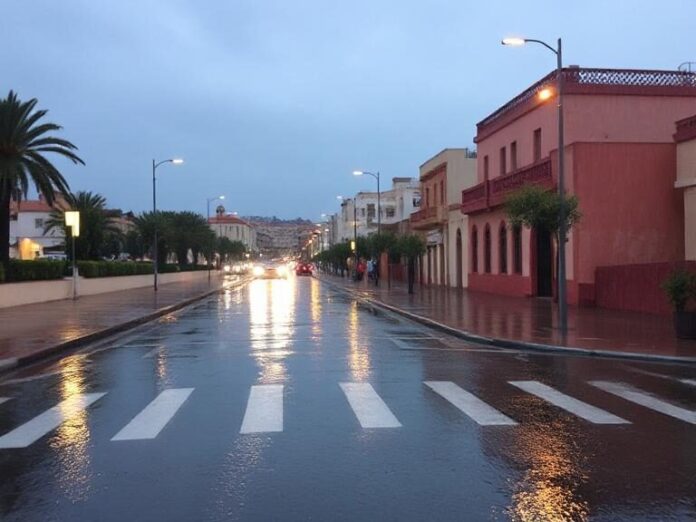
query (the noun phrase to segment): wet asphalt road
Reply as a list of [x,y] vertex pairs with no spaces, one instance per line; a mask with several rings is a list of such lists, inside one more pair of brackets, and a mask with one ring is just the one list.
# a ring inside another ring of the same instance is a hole
[[370,310],[314,279],[291,279],[287,281],[259,281],[215,297],[124,336],[52,363],[6,375],[0,385],[0,416],[0,519],[28,521],[77,520],[83,521],[306,520],[688,520],[696,518],[696,369],[685,366],[525,353],[468,344],[395,317]]

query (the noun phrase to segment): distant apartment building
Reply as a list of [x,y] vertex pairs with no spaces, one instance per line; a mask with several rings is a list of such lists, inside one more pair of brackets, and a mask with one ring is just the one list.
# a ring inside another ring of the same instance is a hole
[[340,242],[350,240],[355,236],[365,236],[377,232],[379,221],[377,215],[380,210],[381,225],[383,231],[402,232],[403,223],[408,221],[412,212],[419,207],[421,198],[418,181],[408,177],[394,177],[392,181],[392,189],[381,192],[379,199],[376,192],[358,192],[354,198],[347,198],[342,201],[340,212],[330,218],[330,233],[334,242]]
[[[694,227],[694,217],[685,219],[685,205],[693,217],[693,161],[696,155],[689,144],[693,140],[690,119],[683,120],[696,113],[696,74],[690,72],[580,68],[572,66],[563,70],[565,125],[565,184],[567,192],[578,197],[582,220],[570,232],[566,246],[568,299],[570,303],[595,304],[597,270],[601,267],[666,262],[683,259],[691,237],[684,230]],[[478,150],[477,185],[462,192],[461,211],[469,217],[468,237],[470,248],[469,288],[510,295],[553,296],[556,288],[556,249],[548,230],[513,229],[509,225],[504,208],[506,197],[524,185],[533,184],[557,191],[558,175],[557,76],[554,70],[478,123],[476,140]],[[678,176],[678,161],[684,165]],[[675,121],[679,138],[674,139]]]
[[20,202],[12,201],[10,208],[10,257],[27,260],[34,259],[52,252],[63,252],[64,237],[62,228],[55,228],[45,234],[44,229],[51,213],[54,209],[46,203],[42,196],[35,200],[24,200]]
[[[455,205],[454,210],[458,210],[460,191],[472,184],[476,162],[475,155],[467,149],[448,148],[442,151],[420,166],[421,208],[410,216],[410,228],[424,237],[426,244],[426,252],[420,264],[420,281],[425,284],[465,286],[466,278],[463,273],[465,264],[463,251],[467,248],[462,240],[460,248],[456,240],[458,231],[461,239],[462,231],[462,220],[454,214],[456,221],[449,227],[450,205]],[[450,239],[450,227],[453,233]]]

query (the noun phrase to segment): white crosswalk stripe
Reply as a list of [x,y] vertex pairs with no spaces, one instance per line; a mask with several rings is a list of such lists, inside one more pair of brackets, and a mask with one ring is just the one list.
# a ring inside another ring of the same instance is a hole
[[371,384],[359,382],[340,383],[339,384],[360,424],[364,428],[397,428],[402,426],[398,420],[374,389]]
[[89,393],[85,394],[75,394],[62,401],[57,405],[48,410],[10,432],[0,437],[0,449],[17,448],[25,448],[59,426],[65,421],[76,415],[80,412],[105,395],[105,393]]
[[630,422],[624,419],[591,405],[562,393],[549,386],[537,381],[509,381],[510,384],[526,392],[536,396],[566,411],[595,424],[630,424]]
[[161,431],[169,422],[192,393],[195,388],[180,388],[178,389],[168,389],[161,392],[158,396],[110,440],[115,441],[138,440],[152,439],[156,438]]
[[590,384],[602,390],[622,398],[626,400],[666,415],[673,417],[691,424],[696,424],[696,411],[689,410],[672,404],[641,390],[632,387],[626,384],[606,381],[590,381]]
[[510,426],[518,424],[515,421],[508,417],[451,381],[424,381],[424,384],[448,401],[472,419],[478,424],[484,426],[500,426],[505,425]]
[[240,431],[241,434],[245,434],[271,432],[283,432],[283,392],[284,386],[279,384],[272,385],[255,385],[251,387],[246,410]]

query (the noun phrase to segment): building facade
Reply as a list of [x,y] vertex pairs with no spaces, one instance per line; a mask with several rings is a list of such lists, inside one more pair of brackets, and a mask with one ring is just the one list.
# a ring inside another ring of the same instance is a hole
[[[424,237],[426,244],[426,253],[420,263],[420,279],[423,284],[450,285],[453,281],[455,286],[461,281],[461,286],[465,286],[465,279],[459,267],[464,267],[464,261],[457,263],[456,231],[461,229],[461,218],[457,216],[457,226],[453,227],[453,240],[450,244],[450,230],[449,226],[450,204],[458,205],[460,191],[471,185],[476,162],[475,156],[467,149],[447,148],[420,165],[420,182],[421,204],[419,210],[410,215],[410,228]],[[461,256],[465,246],[462,240]],[[454,251],[450,256],[450,249],[454,245]]]
[[256,230],[247,222],[234,215],[228,214],[219,214],[214,217],[209,218],[208,222],[211,229],[218,237],[225,237],[232,241],[241,241],[249,252],[256,252],[258,249],[256,235]]
[[676,131],[674,138],[676,145],[676,158],[677,174],[675,184],[675,188],[682,193],[684,212],[684,253],[686,261],[696,261],[696,114],[676,122]]
[[[571,68],[563,69],[565,126],[565,184],[567,192],[578,197],[582,219],[569,234],[566,246],[568,299],[570,303],[593,304],[595,299],[595,270],[602,266],[673,261],[684,257],[684,203],[674,187],[677,161],[674,138],[674,123],[696,112],[696,74],[678,71],[648,71]],[[469,216],[469,237],[470,251],[469,288],[512,295],[552,296],[555,290],[556,252],[553,237],[545,230],[511,229],[503,207],[506,197],[525,184],[534,184],[556,191],[558,178],[558,145],[556,75],[553,71],[477,124],[476,142],[478,147],[477,185],[462,192],[462,212]]]
[[29,260],[45,255],[50,252],[63,253],[64,243],[63,229],[59,227],[46,232],[43,231],[53,209],[41,196],[38,200],[26,200],[19,202],[12,201],[10,211],[10,255],[14,258]]

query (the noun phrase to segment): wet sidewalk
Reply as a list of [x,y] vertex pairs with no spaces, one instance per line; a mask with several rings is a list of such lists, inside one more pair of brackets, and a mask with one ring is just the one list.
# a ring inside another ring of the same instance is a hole
[[[92,341],[102,332],[167,311],[219,290],[223,285],[223,279],[214,276],[210,283],[206,279],[161,285],[157,293],[150,287],[134,289],[81,297],[77,300],[61,300],[0,309],[0,369],[8,368],[44,357],[61,350],[72,347],[82,341]],[[236,283],[228,280],[224,285]]]
[[415,295],[409,295],[405,284],[392,282],[390,290],[386,281],[382,280],[378,289],[371,283],[356,283],[348,279],[320,274],[319,278],[358,292],[363,296],[378,300],[388,305],[467,333],[497,340],[529,343],[602,352],[617,352],[625,355],[634,354],[673,358],[688,358],[696,362],[696,341],[679,340],[675,337],[671,316],[666,316],[593,308],[569,306],[568,314],[568,334],[564,342],[557,327],[556,304],[549,299],[511,297],[443,287],[415,285]]

